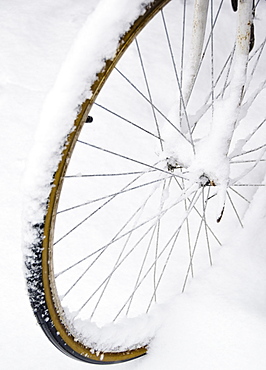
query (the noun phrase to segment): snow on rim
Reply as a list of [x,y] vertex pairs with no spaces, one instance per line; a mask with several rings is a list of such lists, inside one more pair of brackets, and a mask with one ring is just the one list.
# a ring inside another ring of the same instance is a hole
[[[25,204],[23,218],[26,225],[24,233],[24,244],[30,246],[36,238],[34,231],[28,228],[29,224],[42,223],[46,207],[46,201],[49,195],[51,187],[51,180],[60,160],[61,150],[67,136],[70,133],[80,105],[91,96],[90,86],[95,79],[97,73],[103,68],[105,60],[113,57],[116,51],[120,37],[130,28],[136,18],[142,14],[146,6],[154,1],[148,0],[136,0],[132,2],[125,0],[101,0],[94,12],[88,18],[79,33],[59,73],[54,86],[47,96],[42,111],[33,149],[32,149],[27,167],[25,172],[24,181]],[[30,250],[24,250],[25,255],[30,254]]]

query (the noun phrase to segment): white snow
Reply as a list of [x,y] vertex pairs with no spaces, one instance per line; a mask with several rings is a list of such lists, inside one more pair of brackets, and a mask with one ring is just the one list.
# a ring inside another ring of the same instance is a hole
[[125,318],[120,320],[116,323],[111,323],[107,324],[102,327],[97,326],[95,323],[89,320],[76,319],[71,317],[71,314],[67,313],[70,327],[75,334],[75,338],[79,340],[79,341],[95,351],[104,352],[115,350],[124,351],[134,349],[134,344],[138,344],[140,347],[151,343],[162,323],[164,305],[157,305],[155,309],[148,315],[145,314],[134,318]]
[[[2,257],[0,261],[1,281],[1,365],[3,369],[25,370],[38,369],[43,370],[52,369],[56,370],[89,369],[97,367],[77,362],[63,355],[51,345],[35,322],[28,300],[24,281],[21,245],[22,180],[29,154],[34,159],[28,167],[24,186],[28,188],[28,197],[41,184],[40,197],[45,197],[50,187],[46,184],[55,166],[47,157],[48,147],[42,146],[45,132],[54,131],[49,148],[63,139],[70,128],[70,123],[81,98],[68,104],[63,92],[57,90],[57,83],[49,94],[59,72],[59,81],[63,78],[68,89],[72,86],[71,78],[65,78],[65,67],[60,68],[78,31],[86,33],[77,47],[83,49],[88,31],[98,40],[104,35],[97,35],[98,7],[91,17],[91,24],[85,21],[97,6],[108,5],[109,9],[105,16],[105,22],[111,22],[110,12],[120,22],[122,17],[125,30],[129,25],[132,17],[139,12],[143,1],[95,0],[42,0],[35,2],[28,0],[1,1],[0,24],[0,69],[1,133],[0,137],[1,199],[0,215],[1,219],[1,237]],[[191,370],[264,370],[266,366],[266,244],[266,191],[262,186],[257,193],[252,206],[244,222],[249,225],[248,231],[239,229],[223,248],[215,265],[191,284],[190,289],[164,307],[162,315],[163,322],[151,344],[148,356],[130,363],[110,366],[112,368],[149,370],[174,369]],[[102,55],[96,55],[92,53],[85,54],[80,66],[88,73],[86,84],[78,86],[79,91],[89,94],[86,87],[95,72],[96,64],[100,68]],[[64,127],[59,127],[42,112],[43,104],[51,106],[51,116],[58,118],[55,114],[60,114],[60,123],[66,116]],[[114,51],[117,29],[104,40],[109,53]],[[38,160],[51,163],[50,174],[38,172]],[[62,94],[62,105],[57,113],[53,105],[53,97]],[[32,208],[27,212],[34,212],[37,220],[41,215],[32,202]],[[84,83],[78,72],[73,71],[73,77]],[[70,57],[65,65],[75,65],[75,61]],[[121,13],[114,11],[122,3]],[[53,159],[60,154],[51,152]],[[71,89],[74,97],[77,90]],[[92,66],[92,70],[88,70],[88,63]],[[37,175],[33,183],[32,174]]]

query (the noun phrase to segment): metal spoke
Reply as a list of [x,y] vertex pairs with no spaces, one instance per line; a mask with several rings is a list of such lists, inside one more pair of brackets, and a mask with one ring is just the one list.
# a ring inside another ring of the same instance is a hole
[[[84,202],[80,204],[58,211],[57,214],[61,214],[65,212],[71,211],[78,208],[92,204],[106,199],[111,198],[113,199],[118,196],[127,193],[131,191],[137,190],[144,187],[151,185],[153,185],[164,180],[164,178],[160,178],[149,182],[129,188],[127,187],[129,186],[133,183],[139,179],[138,177],[128,184],[122,189],[117,192],[106,195],[89,201]],[[167,176],[171,178],[171,175]]]
[[256,55],[257,57],[251,72],[250,75],[250,76],[246,84],[244,95],[245,95],[249,87],[256,70],[258,65],[258,63],[262,55],[262,53],[264,49],[266,42],[266,36],[264,40],[257,49],[249,59],[249,63]]
[[149,311],[152,301],[153,300],[160,283],[161,280],[165,272],[167,266],[169,262],[173,251],[177,241],[177,239],[181,230],[181,228],[187,219],[190,213],[194,207],[198,200],[200,196],[200,191],[197,197],[197,193],[195,193],[192,200],[186,215],[181,224],[177,229],[171,238],[168,243],[170,244],[171,241],[172,245],[168,254],[161,273],[159,278],[157,284],[155,291],[154,291],[150,301],[149,305],[147,309],[147,313]]
[[[74,267],[83,262],[92,256],[99,252],[101,252],[107,248],[111,245],[132,233],[134,231],[144,226],[150,222],[157,219],[158,221],[158,214],[155,215],[149,218],[133,228],[121,235],[120,236],[121,233],[129,223],[132,219],[142,208],[142,206],[141,206],[126,223],[112,239],[111,241],[96,251],[83,258],[82,259],[66,269],[55,275],[57,277],[68,271],[69,269]],[[184,193],[175,201],[175,202],[162,211],[161,216],[162,217],[170,210],[177,205],[182,201],[183,201]],[[153,192],[151,192],[151,193],[144,203],[144,206],[153,194]],[[197,192],[197,188],[193,193],[190,193],[190,195]],[[156,220],[155,225],[157,222]]]
[[68,175],[64,176],[64,179],[70,179],[68,178],[78,179],[83,178],[102,177],[115,177],[132,175],[136,175],[148,173],[153,172],[155,172],[155,170],[150,170],[152,171],[145,171],[147,172],[141,171],[136,171],[120,173],[110,173],[88,174],[84,174]]
[[[212,235],[220,246],[222,245],[220,241],[217,236],[216,236],[214,232],[208,224],[207,222],[207,226],[208,230]],[[202,220],[203,216],[200,212],[196,206],[197,205],[194,205],[194,209],[195,211]],[[182,190],[182,188],[180,184],[179,185],[178,179],[174,178],[175,181]],[[190,204],[191,202],[191,201],[188,196],[186,199],[186,202],[187,200]],[[213,196],[208,198],[208,200],[215,196],[214,194]],[[190,251],[190,255],[191,257],[191,253]]]
[[[95,102],[94,104],[98,107],[102,109],[120,119],[126,122],[140,130],[143,131],[148,134],[160,140],[161,143],[163,141],[159,132],[158,131],[158,136],[155,134],[147,130],[141,126],[140,126],[124,117],[115,112],[100,104]],[[152,107],[154,111],[153,104],[152,106]]]
[[232,187],[229,187],[229,189],[235,193],[246,202],[249,204],[250,204],[250,201],[245,197],[237,191]]
[[[211,63],[211,97],[212,115],[212,119],[214,115],[214,101],[215,97],[214,90],[215,85],[214,80],[214,45],[213,36],[213,32],[212,30],[210,37],[211,35],[211,42],[210,40],[211,47],[210,45]],[[213,22],[214,22],[213,17],[213,0],[211,0],[211,12],[210,10],[211,15],[210,20],[211,18],[211,29],[213,30],[214,25]]]
[[126,75],[121,72],[116,66],[115,69],[135,90],[136,91],[155,109],[155,111],[159,113],[161,117],[175,129],[185,140],[191,144],[191,143],[188,139],[169,119],[161,110],[152,103],[149,100],[126,76]]
[[160,131],[159,124],[157,119],[156,112],[154,108],[151,92],[148,81],[147,74],[145,69],[143,60],[140,49],[139,44],[136,37],[135,42],[136,46],[138,55],[140,61],[141,67],[143,74],[149,98],[149,100],[151,104],[152,111],[155,124],[157,130],[157,134],[159,138],[160,142],[161,149],[163,152],[163,142]]
[[230,202],[237,218],[242,228],[243,228],[243,224],[235,206],[230,195],[228,191],[227,190],[227,195]]
[[266,144],[262,144],[264,145],[261,145],[258,147],[245,151],[242,152],[242,153],[234,155],[232,157],[228,157],[231,158],[229,159],[239,157],[245,155],[259,150],[266,147]]
[[[84,303],[76,313],[76,317],[79,313],[88,303],[103,286],[109,279],[110,277],[118,268],[140,244],[142,240],[146,237],[157,223],[158,221],[158,215],[157,215],[148,220],[150,221],[155,219],[155,221],[145,232],[128,252],[121,261],[117,264],[113,270],[104,280],[94,291],[90,296]],[[155,264],[165,250],[166,250],[168,243],[167,244],[159,254],[156,261],[153,262],[149,269],[139,283],[136,289],[137,289],[146,277],[149,272],[153,269]],[[161,213],[161,217],[163,217],[169,210],[181,202],[177,201],[166,209],[164,209]],[[196,197],[197,193],[195,190],[194,194],[189,212],[193,209],[193,204],[196,203],[199,197],[200,196]],[[121,312],[129,301],[131,297],[135,292],[131,294],[129,298],[123,306],[119,313],[114,320],[115,321]],[[179,232],[187,216],[185,216],[178,228],[178,232]],[[134,230],[138,228],[144,224],[145,223],[142,224],[137,226]],[[128,235],[128,233],[125,234]]]
[[[182,289],[182,293],[184,292],[188,279],[189,273],[192,266],[193,260],[197,246],[198,246],[199,238],[203,224],[205,223],[206,226],[206,224],[204,221],[205,215],[206,205],[205,203],[205,207],[203,204],[203,216],[202,216],[198,230],[195,241],[191,256],[188,268],[186,274]],[[203,189],[202,192],[203,194]]]
[[[120,235],[125,228],[129,225],[132,220],[143,208],[143,203],[132,215],[119,230],[109,243],[83,258],[70,266],[66,269],[56,274],[56,278],[57,277],[59,276],[80,264],[94,255],[101,252],[102,250],[106,250],[110,245],[121,239]],[[128,233],[122,235],[122,238],[130,234],[134,231],[136,230],[136,228],[132,228]],[[144,202],[144,206],[147,203],[153,194],[153,190]]]
[[[157,261],[159,246],[160,233],[161,219],[160,215],[161,215],[163,208],[164,202],[163,197],[164,199],[164,194],[166,185],[166,181],[165,179],[163,186],[160,203],[160,208],[158,213],[157,230],[156,236],[155,253],[155,261]],[[156,289],[156,281],[157,267],[157,263],[155,263],[154,268],[153,280],[154,286],[154,293]],[[154,294],[154,299],[155,303],[157,301],[156,296],[156,294]],[[171,178],[170,178],[168,186],[168,190],[171,182]]]
[[[184,63],[184,59],[185,41],[185,37],[186,19],[186,11],[187,1],[185,0],[183,3],[183,7],[182,26],[182,32],[181,47],[181,51],[180,70],[180,83],[181,89],[182,91],[183,81],[183,77]],[[181,101],[180,103],[180,110],[181,108]]]
[[241,183],[243,184],[239,183],[235,183],[231,185],[230,186],[230,187],[237,186],[242,187],[240,186],[245,187],[262,187],[266,186],[265,184],[260,184],[262,183],[258,184],[253,183],[255,184],[246,183],[248,184]]
[[[66,233],[57,240],[54,244],[55,245],[57,244],[69,235],[83,224],[93,216],[114,199],[119,195],[122,194],[128,190],[134,190],[141,187],[142,186],[135,187],[135,189],[126,189],[128,186],[132,184],[132,181],[131,183],[126,185],[122,190],[117,193],[115,193],[112,195],[111,196],[105,203],[101,205],[87,216],[81,221],[72,228]],[[149,184],[154,183],[161,181],[163,180],[161,179],[157,180],[155,180]],[[133,180],[133,182],[135,181],[137,180]]]
[[[252,163],[256,162],[258,161],[254,159],[252,160],[244,160],[240,161],[242,160],[236,161],[231,161],[231,164],[237,164]],[[265,162],[266,160],[266,159],[260,159],[259,163],[260,162]]]
[[[143,162],[126,156],[112,151],[98,146],[92,144],[88,142],[83,142],[85,141],[78,140],[78,142],[88,146],[92,148],[97,149],[102,151],[119,157],[123,159],[125,159],[152,169],[154,169],[160,172],[165,173],[169,175],[169,171],[167,171],[158,167]],[[186,177],[182,175],[172,174],[173,177],[186,178]]]
[[203,211],[203,218],[205,229],[205,235],[207,243],[207,247],[208,251],[210,265],[212,266],[212,258],[210,244],[208,230],[208,226],[206,218],[206,212],[207,204],[209,197],[210,191],[210,187],[208,187],[208,191],[207,196],[205,201],[204,196],[204,189],[205,189],[204,187],[202,193]]
[[[123,254],[128,244],[134,230],[134,227],[136,227],[138,222],[141,215],[141,212],[147,203],[151,195],[147,198],[147,199],[145,203],[140,207],[140,211],[137,219],[135,220],[133,228],[131,233],[129,233],[122,249],[119,254],[118,258],[116,259],[113,269],[114,272],[116,269],[116,268],[121,260]],[[94,315],[96,310],[99,305],[102,298],[113,276],[113,274],[111,275],[110,273],[108,280],[106,281],[99,298],[98,299],[96,304],[91,314],[90,318],[91,320]]]
[[[162,256],[167,249],[171,242],[172,246],[169,252],[165,263],[160,276],[157,283],[156,288],[152,295],[150,302],[153,300],[157,290],[160,282],[164,273],[170,257],[174,248],[175,242],[184,223],[186,219],[186,218],[193,208],[193,206],[198,200],[200,195],[197,190],[194,195],[192,201],[192,205],[189,210],[188,213],[183,219],[181,223],[177,229],[175,231],[166,244],[162,249],[158,255],[157,260],[153,262],[146,272],[145,274],[139,282],[136,288],[135,289],[138,289],[144,280],[152,270],[153,268],[155,263],[157,263],[158,259]],[[115,321],[121,313],[126,305],[127,305],[127,303],[135,293],[135,290],[134,291],[129,297],[116,316],[114,320]],[[146,311],[147,312],[149,311],[150,305],[149,305]],[[175,241],[172,243],[173,239]]]
[[172,47],[167,27],[164,15],[163,10],[161,10],[162,19],[166,36],[169,50],[173,67],[177,84],[178,85],[178,89],[180,93],[180,104],[184,114],[187,127],[189,133],[190,141],[192,145],[193,149],[194,154],[195,152],[195,148],[192,135],[192,131],[190,126],[189,119],[187,114],[186,105],[183,95],[182,88],[178,74],[174,56]]
[[243,171],[241,175],[236,178],[231,180],[230,183],[230,185],[234,185],[233,184],[238,182],[241,179],[248,175],[251,171],[255,169],[260,162],[260,160],[264,155],[266,151],[266,146],[264,147],[263,145],[264,149],[260,155],[254,163],[254,164],[244,171]]
[[78,311],[77,311],[75,315],[77,316],[84,308],[95,295],[103,286],[110,278],[120,266],[132,253],[135,249],[148,234],[152,229],[154,225],[153,225],[148,228],[148,229],[142,236],[138,241],[128,252],[123,258],[115,267],[107,276],[102,282],[86,300],[80,307]]
[[157,226],[155,223],[150,240],[147,247],[146,252],[143,259],[142,264],[139,270],[137,277],[136,282],[134,286],[133,293],[130,298],[129,303],[128,301],[128,306],[126,314],[128,314],[134,297],[136,291],[142,274],[144,269],[145,264],[147,259],[148,254],[150,250],[155,233]]
[[[95,295],[108,280],[109,278],[128,257],[148,234],[152,229],[157,222],[157,218],[159,216],[154,216],[151,220],[155,218],[156,218],[156,219],[155,223],[148,228],[148,229],[128,252],[124,257],[116,266],[113,270],[104,280],[98,287],[82,305],[76,313],[75,316],[77,316],[81,311]],[[139,286],[143,281],[147,275],[151,270],[156,262],[155,260],[152,265],[147,272],[140,282],[137,287],[138,288]],[[177,204],[178,203],[174,203],[172,206],[162,212],[161,217],[171,208]],[[161,256],[166,247],[159,254],[157,260]],[[125,304],[121,310],[123,310],[125,306],[128,302],[132,295],[132,293],[130,297]],[[119,315],[121,311],[119,311],[119,313],[114,320],[114,322]],[[194,197],[195,197],[197,193],[196,191]],[[182,224],[180,227],[181,228]]]

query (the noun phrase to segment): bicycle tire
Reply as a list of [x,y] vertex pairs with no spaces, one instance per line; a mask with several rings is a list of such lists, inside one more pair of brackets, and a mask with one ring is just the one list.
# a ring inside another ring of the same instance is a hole
[[36,243],[30,247],[33,254],[31,258],[27,257],[26,264],[27,283],[31,306],[39,324],[47,337],[57,348],[69,357],[85,362],[96,364],[110,364],[128,361],[146,354],[147,350],[146,346],[132,350],[124,351],[116,353],[97,353],[76,341],[74,337],[70,335],[67,328],[62,324],[62,320],[56,311],[50,289],[49,274],[44,266],[48,267],[47,257],[51,226],[54,215],[54,210],[57,206],[58,197],[57,193],[61,186],[68,160],[71,154],[80,131],[88,116],[89,111],[98,94],[109,75],[116,64],[134,38],[150,20],[169,0],[155,0],[146,9],[145,13],[138,18],[127,32],[121,37],[116,54],[111,60],[107,60],[103,69],[97,75],[97,77],[91,87],[92,91],[92,97],[84,102],[76,119],[74,125],[75,129],[67,138],[67,146],[64,152],[53,180],[54,186],[47,200],[48,205],[47,212],[45,216],[44,223],[33,225],[34,233],[37,234]]

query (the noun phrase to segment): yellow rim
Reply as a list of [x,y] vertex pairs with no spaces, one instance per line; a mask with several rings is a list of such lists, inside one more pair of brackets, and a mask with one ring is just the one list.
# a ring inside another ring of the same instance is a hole
[[84,102],[73,126],[73,130],[67,138],[61,160],[54,176],[53,186],[50,193],[48,207],[45,219],[42,260],[43,283],[46,301],[50,316],[57,331],[68,346],[80,355],[97,362],[121,362],[141,356],[147,352],[147,346],[128,351],[113,353],[95,353],[89,348],[76,341],[69,331],[64,323],[64,317],[63,310],[60,304],[56,289],[53,268],[53,242],[54,226],[56,219],[57,208],[64,177],[70,157],[73,151],[80,132],[92,106],[96,98],[108,77],[120,58],[137,35],[145,26],[170,0],[157,0],[146,10],[145,14],[139,17],[132,26],[130,30],[123,36],[113,59],[107,61],[104,67],[98,74],[96,79],[91,87],[92,93],[92,97]]

